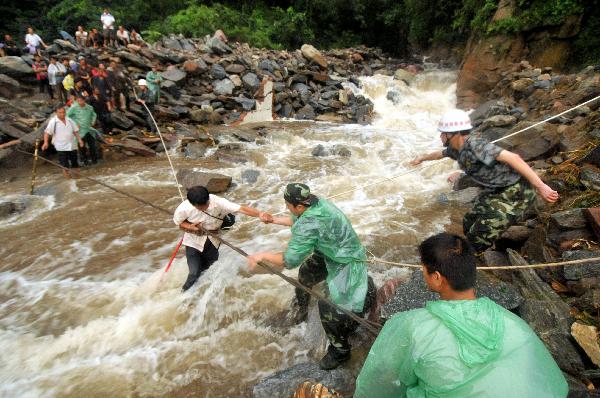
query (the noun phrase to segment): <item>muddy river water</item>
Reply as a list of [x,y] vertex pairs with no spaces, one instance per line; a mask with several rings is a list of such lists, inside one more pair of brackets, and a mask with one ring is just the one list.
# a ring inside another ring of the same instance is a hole
[[[294,289],[273,275],[244,276],[245,259],[223,246],[220,258],[189,292],[179,292],[188,270],[182,250],[168,274],[161,272],[181,235],[169,216],[85,180],[64,181],[58,171],[46,166],[39,172],[40,195],[27,196],[28,180],[24,175],[0,186],[2,199],[25,202],[27,210],[0,223],[0,396],[13,397],[248,396],[254,383],[277,370],[320,357],[311,330],[320,327],[316,320],[281,331],[268,320],[288,308]],[[269,127],[265,145],[244,144],[247,164],[232,164],[218,171],[232,176],[236,185],[224,194],[228,199],[274,212],[285,210],[281,191],[287,182],[306,182],[318,196],[329,196],[408,170],[408,162],[416,153],[441,148],[435,125],[441,114],[455,105],[455,73],[435,71],[423,73],[410,88],[383,75],[363,79],[362,89],[375,103],[376,118],[370,126],[280,122]],[[415,246],[426,236],[445,229],[454,213],[436,200],[439,193],[450,189],[445,179],[453,166],[448,162],[372,187],[340,196],[333,201],[348,215],[365,245],[374,255],[396,261],[417,262]],[[85,173],[172,210],[180,201],[164,154],[154,159],[135,158],[90,169]],[[257,223],[240,216],[237,227],[225,236],[248,252],[282,249],[290,235],[285,228]],[[310,152],[317,145],[343,145],[352,152],[352,157],[313,157]],[[376,282],[404,275],[405,270],[370,265]],[[242,183],[241,173],[249,168],[260,171],[256,184]],[[202,164],[176,157],[175,165],[206,171]],[[385,97],[390,90],[396,91],[396,105]]]

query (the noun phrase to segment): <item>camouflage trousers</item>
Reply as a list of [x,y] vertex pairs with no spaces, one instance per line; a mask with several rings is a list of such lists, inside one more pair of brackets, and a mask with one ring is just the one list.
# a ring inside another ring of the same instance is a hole
[[[340,351],[348,351],[352,348],[349,342],[349,337],[357,328],[359,324],[347,315],[337,310],[319,299],[318,305],[321,322],[331,345]],[[327,270],[324,258],[319,254],[315,253],[300,266],[298,277],[299,282],[310,288],[326,279],[327,275]],[[367,313],[376,297],[376,289],[371,277],[368,277],[368,289],[363,311],[354,313],[362,318]],[[308,306],[310,298],[309,294],[301,289],[296,288],[296,298],[300,306]]]
[[463,232],[477,253],[482,252],[493,245],[503,232],[521,219],[528,208],[534,203],[536,196],[536,190],[524,179],[510,186],[493,190],[486,190],[478,196],[472,209],[466,213],[463,219]]

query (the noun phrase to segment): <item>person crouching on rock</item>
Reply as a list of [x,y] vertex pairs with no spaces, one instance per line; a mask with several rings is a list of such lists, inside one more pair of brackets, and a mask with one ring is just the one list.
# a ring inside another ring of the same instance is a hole
[[146,123],[149,128],[151,133],[156,133],[157,131],[156,127],[152,119],[151,114],[154,109],[155,100],[155,96],[153,92],[149,90],[147,81],[144,79],[139,79],[138,84],[140,89],[140,93],[139,97],[136,102],[146,105],[147,109],[145,113],[145,117]]
[[77,147],[74,140],[76,139],[80,147],[84,148],[84,144],[78,133],[78,128],[76,123],[71,119],[66,116],[66,110],[64,106],[59,106],[56,111],[56,116],[50,120],[44,132],[42,151],[48,150],[49,144],[49,137],[52,137],[52,143],[58,153],[59,162],[63,167],[63,173],[66,178],[72,178],[71,173],[68,169],[73,169],[77,175],[79,170]]
[[183,242],[186,248],[186,256],[189,272],[181,291],[187,291],[198,279],[219,257],[218,247],[220,243],[218,239],[207,235],[204,231],[217,233],[221,227],[225,216],[230,213],[236,213],[240,212],[251,217],[265,217],[265,213],[260,212],[252,207],[236,204],[218,196],[209,193],[205,186],[194,186],[187,191],[187,200],[183,201],[175,210],[173,220],[175,224],[185,231]]
[[506,150],[482,138],[469,135],[472,128],[470,119],[467,113],[461,110],[452,110],[442,116],[438,128],[445,149],[418,157],[411,162],[414,167],[422,162],[449,157],[457,161],[461,169],[484,189],[477,198],[473,207],[463,218],[463,232],[477,253],[481,253],[492,246],[504,231],[521,219],[526,211],[535,201],[537,190],[546,202],[555,202],[559,197],[558,193],[544,183],[525,161],[517,154]]
[[386,322],[370,351],[356,382],[355,398],[453,397],[470,398],[487,397],[491,398],[566,397],[569,389],[564,376],[546,347],[525,321],[486,297],[477,298],[475,294],[476,272],[476,259],[470,246],[464,238],[442,232],[425,240],[419,246],[423,275],[429,290],[440,294],[440,300],[428,302],[425,308],[397,313]]
[[[262,221],[291,227],[292,236],[286,251],[278,253],[264,252],[248,256],[249,269],[250,273],[257,273],[260,261],[267,261],[281,268],[285,267],[289,269],[299,267],[298,281],[309,288],[324,280],[327,280],[327,296],[337,305],[362,317],[366,314],[375,295],[374,284],[367,274],[366,257],[365,250],[347,217],[331,202],[311,194],[309,187],[300,183],[287,184],[284,196],[285,203],[292,216],[274,217],[267,215]],[[322,369],[333,369],[349,359],[351,354],[350,334],[356,330],[358,323],[348,316],[320,300],[318,304],[321,321],[330,343],[326,354],[321,360],[319,364]],[[306,319],[310,297],[308,293],[296,287],[296,296],[293,310],[296,312],[296,321],[300,322]]]

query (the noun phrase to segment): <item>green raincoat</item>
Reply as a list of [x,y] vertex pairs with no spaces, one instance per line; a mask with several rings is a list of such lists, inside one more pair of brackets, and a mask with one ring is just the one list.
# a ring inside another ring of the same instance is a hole
[[367,275],[365,250],[361,244],[357,235],[348,219],[335,205],[324,199],[319,199],[318,203],[311,206],[295,221],[291,229],[292,237],[284,256],[286,268],[294,268],[300,266],[308,256],[315,252],[320,253],[325,259],[328,274],[326,279],[329,292],[329,296],[334,303],[348,310],[359,312],[363,311],[364,302],[367,291]]
[[476,300],[438,301],[428,302],[426,308],[399,313],[388,320],[374,344],[358,377],[355,398],[374,397],[381,398],[460,397],[486,398],[567,397],[568,387],[564,377],[554,360],[541,341],[522,319],[484,297]]

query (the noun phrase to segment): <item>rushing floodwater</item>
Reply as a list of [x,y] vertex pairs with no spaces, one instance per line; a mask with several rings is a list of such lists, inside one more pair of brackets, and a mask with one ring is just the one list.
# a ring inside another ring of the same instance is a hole
[[[287,309],[294,289],[273,275],[244,277],[245,259],[223,246],[220,258],[185,295],[179,292],[188,270],[182,250],[168,275],[161,272],[181,235],[168,216],[84,180],[64,182],[56,170],[43,168],[40,185],[51,185],[44,196],[23,196],[29,183],[25,177],[3,185],[0,192],[4,199],[26,202],[26,212],[0,223],[0,353],[0,397],[185,396],[248,396],[254,383],[277,370],[320,357],[322,348],[317,320],[284,330],[273,326],[272,319]],[[362,91],[374,100],[377,119],[369,126],[279,122],[269,129],[266,145],[244,144],[249,162],[219,170],[232,176],[237,185],[225,194],[229,199],[275,212],[283,211],[282,188],[290,181],[305,181],[319,196],[328,196],[403,172],[416,153],[441,147],[435,126],[440,115],[455,103],[455,73],[431,72],[421,74],[411,89],[382,75],[363,79]],[[437,204],[436,195],[449,188],[445,178],[451,166],[444,164],[333,200],[349,216],[367,248],[377,256],[399,261],[416,261],[415,246],[425,237],[444,228],[451,220],[450,208]],[[136,159],[87,171],[104,181],[173,210],[180,201],[164,156],[153,160]],[[259,224],[240,216],[236,230],[227,233],[228,240],[250,252],[282,249],[290,234],[284,228]],[[351,158],[310,156],[315,145],[343,144],[353,152]],[[403,276],[403,270],[370,265],[376,282]],[[243,184],[240,174],[247,169],[261,170],[257,184]],[[400,102],[394,105],[385,98],[388,89],[398,90]],[[194,166],[193,162],[177,159],[177,166]]]

